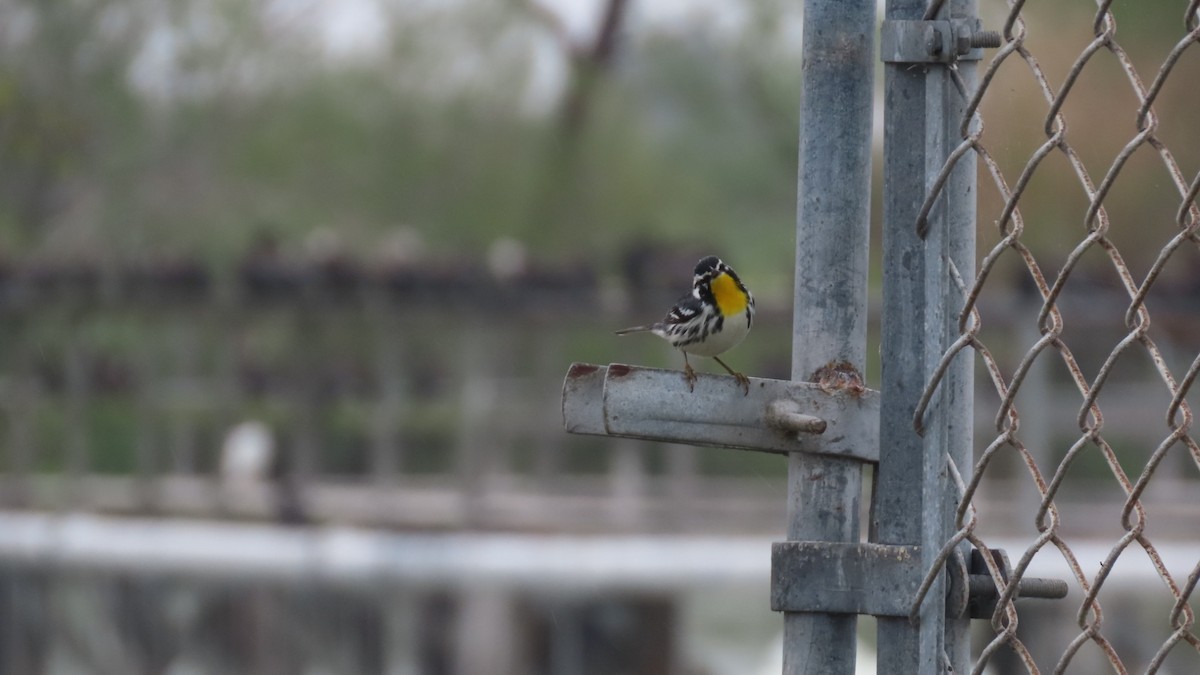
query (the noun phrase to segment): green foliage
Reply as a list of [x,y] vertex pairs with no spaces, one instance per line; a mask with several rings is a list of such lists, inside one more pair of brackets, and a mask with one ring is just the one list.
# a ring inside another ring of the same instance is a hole
[[[135,257],[188,252],[222,263],[238,258],[264,231],[295,247],[317,228],[336,231],[350,251],[372,252],[401,226],[417,231],[436,254],[477,254],[500,236],[514,236],[548,257],[585,251],[604,260],[638,237],[720,251],[733,259],[754,260],[773,285],[786,288],[794,205],[798,17],[787,2],[749,2],[745,27],[731,32],[711,17],[690,18],[675,26],[641,25],[626,30],[611,65],[588,61],[589,42],[517,2],[418,7],[402,2],[381,2],[383,44],[351,55],[330,56],[318,37],[318,15],[279,17],[263,2],[40,1],[14,0],[0,9],[0,22],[10,26],[0,51],[0,244],[12,255]],[[1130,102],[1120,72],[1101,54],[1066,107],[1076,145],[1098,174],[1134,130],[1129,119],[1116,119],[1128,133],[1106,132],[1081,111]],[[1055,83],[1091,36],[1089,5],[1029,6],[1029,44]],[[1146,75],[1183,33],[1182,10],[1173,3],[1114,3],[1118,38]],[[1015,120],[1030,120],[1033,143],[1045,108],[1036,91],[1002,75],[995,90],[1014,94],[985,99],[989,145],[1008,171],[1029,156],[1022,142],[989,142],[1016,132]],[[1158,106],[1167,138],[1185,166],[1195,158],[1184,141],[1195,96],[1169,83]],[[1054,221],[1074,219],[1074,210],[1061,205],[1059,186],[1038,178],[1023,206]],[[1132,197],[1115,196],[1110,207],[1117,215],[1138,210],[1121,206]],[[1080,142],[1103,133],[1111,142]],[[1047,228],[1029,227],[1034,241]]]
[[[625,46],[616,70],[590,75],[575,57],[565,59],[550,32],[518,11],[481,4],[437,12],[391,8],[387,50],[340,60],[322,56],[319,47],[271,24],[262,8],[252,3],[184,3],[140,17],[118,3],[95,0],[85,3],[20,3],[36,27],[26,42],[42,59],[9,60],[0,74],[0,116],[9,132],[0,137],[8,170],[0,181],[10,194],[32,195],[31,181],[60,197],[33,207],[0,209],[0,238],[19,254],[137,256],[189,251],[219,262],[239,256],[262,230],[295,244],[316,228],[334,228],[352,250],[370,251],[399,225],[416,228],[434,249],[455,254],[481,250],[498,236],[516,236],[540,253],[617,252],[629,237],[654,232],[669,241],[699,241],[734,255],[779,258],[776,239],[790,231],[794,122],[789,111],[797,63],[768,60],[726,37],[648,33]],[[565,131],[548,88],[535,95],[535,71],[556,63],[566,68],[567,88],[589,76],[586,123],[578,130]],[[154,47],[165,41],[174,47],[153,69]],[[764,99],[776,110],[764,115]]]

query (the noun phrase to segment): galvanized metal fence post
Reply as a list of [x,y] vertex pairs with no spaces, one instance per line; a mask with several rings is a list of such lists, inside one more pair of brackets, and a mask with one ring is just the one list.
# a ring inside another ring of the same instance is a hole
[[[959,142],[965,100],[953,81],[953,67],[970,87],[974,80],[974,61],[954,57],[919,60],[900,54],[911,46],[929,45],[940,27],[922,26],[897,39],[892,53],[885,43],[885,93],[882,354],[881,444],[870,540],[884,544],[920,546],[922,570],[928,570],[953,531],[953,510],[957,504],[957,488],[949,473],[948,459],[960,467],[971,467],[972,367],[969,349],[958,354],[931,401],[918,433],[913,415],[931,374],[956,336],[964,295],[954,277],[974,278],[975,166],[969,155],[958,164],[928,219],[928,230],[922,233],[916,226],[923,200],[949,154]],[[878,660],[891,672],[927,675],[970,670],[969,619],[958,607],[947,617],[946,574],[943,570],[919,607],[915,622],[903,617],[879,617]],[[887,0],[885,22],[962,21],[967,27],[976,19],[974,0],[933,1],[928,9],[926,0]]]
[[[822,371],[861,380],[866,352],[868,238],[869,234],[872,112],[876,0],[806,0],[804,13],[802,86],[792,364],[792,381],[815,381]],[[863,463],[855,460],[796,453],[789,454],[789,540],[859,542],[860,536],[859,509]],[[833,674],[854,673],[857,615],[785,612],[784,674]]]

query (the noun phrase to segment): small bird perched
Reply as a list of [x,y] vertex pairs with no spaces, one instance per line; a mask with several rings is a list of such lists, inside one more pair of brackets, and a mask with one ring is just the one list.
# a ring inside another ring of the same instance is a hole
[[755,305],[753,297],[734,270],[716,256],[709,256],[700,260],[695,268],[692,292],[679,299],[662,320],[652,324],[616,331],[617,335],[641,332],[651,332],[665,339],[683,352],[685,363],[685,378],[692,392],[697,377],[687,358],[689,353],[713,358],[737,380],[747,396],[749,391],[749,379],[731,368],[717,357],[738,344],[749,332],[753,319]]

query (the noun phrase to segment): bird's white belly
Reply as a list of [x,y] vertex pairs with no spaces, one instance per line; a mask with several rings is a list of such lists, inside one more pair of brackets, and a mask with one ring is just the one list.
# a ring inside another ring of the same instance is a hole
[[750,329],[750,322],[744,313],[735,317],[731,317],[724,322],[723,330],[714,334],[710,334],[706,340],[681,347],[682,350],[688,353],[708,357],[719,355],[735,346],[745,338]]

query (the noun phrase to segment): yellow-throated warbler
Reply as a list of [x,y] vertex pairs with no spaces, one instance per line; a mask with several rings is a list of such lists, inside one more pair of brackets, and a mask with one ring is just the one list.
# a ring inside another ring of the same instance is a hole
[[713,358],[735,378],[748,396],[749,382],[746,376],[730,368],[718,356],[738,344],[749,332],[753,319],[755,303],[751,294],[731,267],[714,255],[700,259],[695,269],[692,291],[675,303],[663,320],[652,324],[615,331],[619,335],[638,332],[651,332],[665,339],[683,352],[685,363],[684,375],[690,390],[694,390],[696,375],[687,359],[688,353]]

